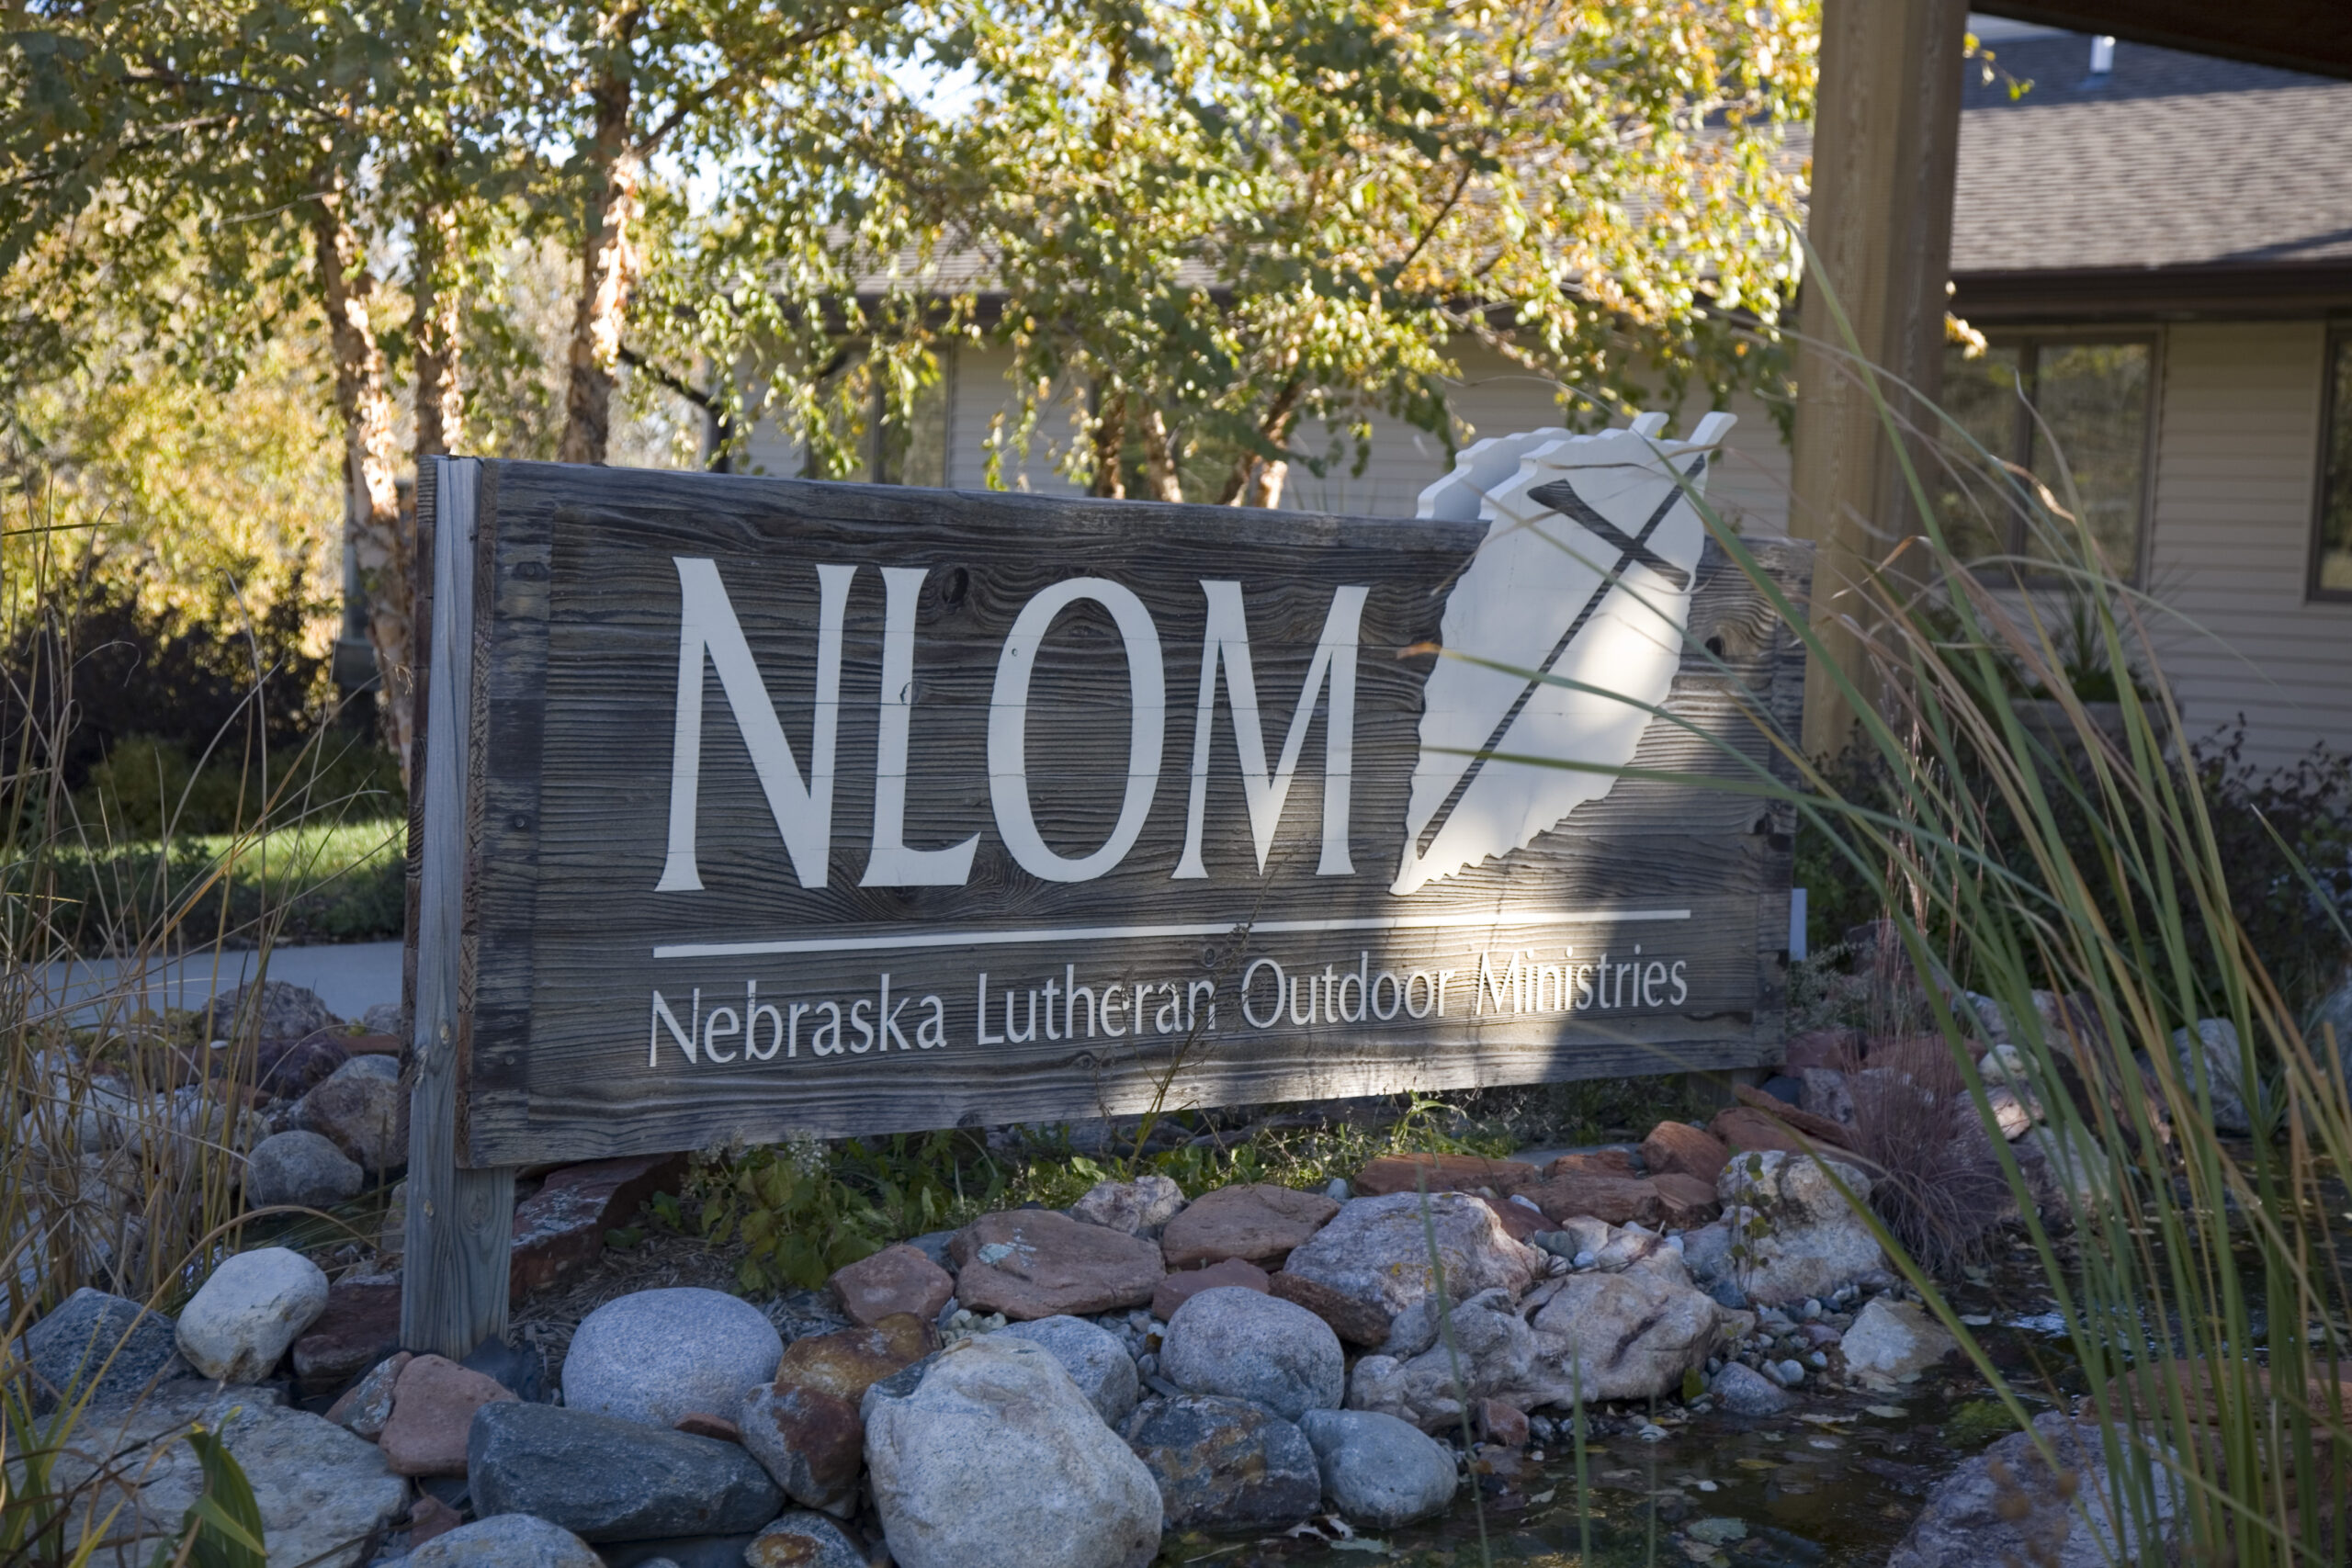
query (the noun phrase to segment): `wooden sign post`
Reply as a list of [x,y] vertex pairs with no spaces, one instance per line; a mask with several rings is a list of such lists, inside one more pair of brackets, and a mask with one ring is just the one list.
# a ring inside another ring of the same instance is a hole
[[[411,925],[415,1060],[404,1343],[455,1355],[503,1326],[513,1166],[735,1144],[1567,1078],[1749,1066],[1778,1058],[1792,823],[1757,797],[1654,775],[1752,780],[1798,721],[1802,662],[1769,603],[1721,553],[1691,502],[1727,419],[1664,443],[1657,417],[1598,438],[1551,432],[1479,444],[1410,521],[442,459],[419,482],[419,519],[430,549]],[[1757,547],[1792,597],[1806,586],[1803,546]]]

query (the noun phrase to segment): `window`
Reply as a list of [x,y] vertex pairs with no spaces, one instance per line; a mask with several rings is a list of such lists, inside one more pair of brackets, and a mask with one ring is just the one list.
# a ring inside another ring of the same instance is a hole
[[[1947,361],[1943,400],[1946,412],[1994,458],[2018,466],[2035,476],[2065,508],[2077,499],[2087,528],[2110,569],[2127,580],[2138,576],[2144,516],[2154,353],[2153,339],[2036,336],[1997,339],[1974,360],[1953,349]],[[1939,516],[1963,560],[2003,555],[2049,559],[2052,546],[2007,487],[1996,482],[1965,442],[1950,442]]]
[[2323,446],[2309,588],[2312,599],[2352,600],[2352,331],[2340,330],[2330,336],[2324,401]]

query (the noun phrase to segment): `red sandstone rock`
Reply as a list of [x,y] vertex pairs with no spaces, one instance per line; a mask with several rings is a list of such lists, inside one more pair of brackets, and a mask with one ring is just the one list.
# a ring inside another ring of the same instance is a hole
[[413,1506],[409,1520],[408,1545],[413,1550],[427,1541],[458,1528],[464,1522],[463,1516],[448,1505],[429,1493],[423,1493]]
[[1744,1105],[1736,1105],[1719,1111],[1710,1123],[1710,1130],[1734,1155],[1743,1152],[1809,1152],[1806,1141],[1797,1136],[1783,1122]]
[[899,1243],[835,1272],[828,1281],[852,1322],[866,1326],[893,1314],[909,1314],[927,1322],[936,1317],[955,1291],[955,1279],[917,1248]]
[[1663,1204],[1663,1224],[1679,1230],[1707,1223],[1721,1212],[1714,1184],[1680,1172],[1668,1172],[1650,1179]]
[[514,1224],[509,1290],[514,1297],[547,1286],[601,1255],[606,1230],[622,1226],[657,1191],[674,1191],[686,1168],[684,1155],[615,1158],[566,1168],[549,1174],[540,1190],[517,1207]]
[[1551,1221],[1561,1222],[1578,1216],[1597,1218],[1612,1224],[1637,1223],[1654,1226],[1661,1222],[1664,1207],[1655,1185],[1647,1179],[1564,1171],[1528,1191],[1527,1195]]
[[1484,1202],[1498,1215],[1506,1231],[1513,1240],[1525,1242],[1533,1235],[1557,1228],[1539,1209],[1532,1209],[1514,1200],[1482,1199]]
[[1324,1321],[1344,1343],[1363,1348],[1377,1347],[1387,1339],[1391,1327],[1389,1315],[1376,1304],[1354,1299],[1314,1279],[1283,1271],[1272,1274],[1269,1281],[1269,1293],[1307,1309]]
[[1484,1189],[1501,1198],[1530,1188],[1541,1179],[1534,1168],[1521,1162],[1470,1155],[1383,1156],[1368,1163],[1358,1174],[1351,1187],[1357,1196],[1379,1196],[1419,1190],[1476,1191]]
[[300,1393],[306,1396],[322,1396],[337,1389],[400,1348],[401,1284],[394,1280],[338,1282],[329,1286],[327,1309],[295,1343],[291,1356]]
[[1150,1308],[1153,1316],[1164,1322],[1171,1319],[1177,1308],[1200,1292],[1213,1288],[1236,1287],[1269,1293],[1269,1275],[1255,1265],[1239,1258],[1227,1258],[1203,1269],[1172,1272],[1164,1277],[1153,1292]]
[[987,1214],[956,1235],[949,1248],[957,1268],[956,1295],[963,1305],[977,1313],[1001,1313],[1012,1319],[1024,1321],[1060,1314],[1087,1315],[1147,1304],[1165,1272],[1159,1245],[1046,1210],[1023,1210]]
[[1169,1222],[1159,1242],[1168,1267],[1184,1269],[1235,1258],[1268,1269],[1277,1269],[1292,1249],[1303,1244],[1339,1213],[1339,1204],[1324,1195],[1268,1184],[1227,1187],[1202,1196]]
[[1489,1397],[1479,1400],[1476,1406],[1476,1425],[1484,1441],[1512,1449],[1525,1448],[1529,1440],[1529,1419],[1526,1414],[1505,1401]]
[[1848,1148],[1850,1145],[1852,1131],[1827,1118],[1808,1112],[1748,1086],[1736,1085],[1734,1090],[1742,1106],[1778,1120],[1801,1135],[1834,1148]]
[[742,1440],[742,1432],[735,1421],[705,1412],[691,1412],[673,1423],[674,1429],[685,1434],[741,1444]]
[[1844,1071],[1855,1070],[1860,1064],[1862,1041],[1859,1031],[1849,1029],[1831,1029],[1806,1032],[1792,1037],[1787,1045],[1783,1070],[1794,1076],[1809,1066]]
[[1556,1157],[1543,1168],[1543,1177],[1547,1179],[1566,1174],[1592,1175],[1634,1179],[1644,1174],[1629,1151],[1612,1148],[1586,1153],[1564,1155]]
[[378,1440],[393,1472],[412,1476],[466,1474],[467,1438],[474,1413],[485,1404],[514,1401],[517,1396],[492,1379],[435,1354],[412,1358],[395,1383],[392,1413]]
[[1652,1177],[1675,1173],[1700,1179],[1712,1189],[1730,1154],[1724,1143],[1709,1133],[1683,1122],[1665,1120],[1653,1129],[1641,1146],[1641,1156]]

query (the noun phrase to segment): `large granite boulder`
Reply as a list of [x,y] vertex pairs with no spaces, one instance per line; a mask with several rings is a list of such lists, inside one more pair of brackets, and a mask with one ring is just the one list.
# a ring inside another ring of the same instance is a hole
[[775,1378],[784,1348],[781,1336],[764,1315],[749,1303],[717,1291],[689,1287],[651,1290],[619,1297],[595,1309],[578,1325],[561,1375],[566,1405],[574,1410],[614,1416],[668,1430],[689,1413],[731,1415],[751,1386]]
[[[1511,1238],[1494,1211],[1476,1196],[1463,1192],[1400,1193],[1352,1200],[1325,1226],[1291,1254],[1283,1270],[1380,1310],[1392,1319],[1432,1292],[1435,1279],[1431,1265],[1431,1236],[1449,1295],[1458,1301],[1496,1287],[1519,1294],[1547,1271],[1544,1254]],[[1514,1168],[1533,1176],[1532,1167]]]
[[[2047,1568],[2104,1568],[2116,1562],[2155,1563],[2175,1562],[2175,1551],[2187,1531],[2177,1520],[2182,1499],[2161,1454],[2148,1456],[2146,1500],[2119,1513],[2103,1435],[2096,1425],[2078,1424],[2062,1412],[2047,1412],[2033,1421],[2034,1433],[2016,1432],[1968,1460],[1934,1487],[1915,1523],[1888,1560],[1888,1568],[1977,1568],[1983,1564],[2018,1562]],[[2054,1450],[2063,1469],[2054,1473],[2034,1442],[2036,1434]]]
[[1053,1355],[1038,1345],[990,1336],[960,1342],[941,1353],[905,1398],[876,1398],[868,1405],[865,1454],[872,1491],[891,1555],[900,1568],[1146,1568],[1159,1551],[1162,1500],[1150,1472],[1116,1435]]
[[1507,1291],[1487,1291],[1455,1307],[1442,1325],[1433,1317],[1397,1348],[1409,1354],[1367,1356],[1358,1361],[1347,1393],[1349,1408],[1394,1416],[1427,1431],[1457,1429],[1465,1406],[1495,1395],[1526,1405],[1527,1391],[1543,1389],[1548,1382],[1541,1364],[1546,1348]]
[[1840,1288],[1886,1266],[1885,1256],[1862,1216],[1872,1184],[1857,1166],[1781,1150],[1736,1154],[1725,1167],[1717,1186],[1735,1242],[1736,1280],[1748,1297],[1760,1303],[1778,1303],[1828,1297]]
[[1555,1403],[1660,1399],[1680,1387],[1686,1373],[1702,1365],[1724,1340],[1730,1317],[1710,1296],[1658,1273],[1638,1269],[1614,1274],[1594,1272],[1568,1276],[1535,1315],[1532,1325],[1544,1348],[1544,1383],[1540,1392]]
[[1146,1305],[1165,1271],[1158,1244],[1048,1210],[1020,1210],[986,1215],[956,1234],[949,1247],[956,1270],[956,1296],[962,1305],[977,1313],[1001,1313],[1016,1321],[1059,1315],[1086,1315]]
[[1168,1325],[1160,1353],[1160,1371],[1172,1383],[1188,1393],[1216,1394],[1254,1401],[1292,1421],[1309,1409],[1340,1407],[1344,1394],[1344,1355],[1335,1333],[1320,1317],[1295,1303],[1247,1289],[1227,1287],[1204,1291],[1183,1304]]
[[409,1095],[400,1083],[398,1060],[389,1056],[372,1055],[350,1058],[296,1103],[294,1126],[327,1137],[352,1160],[369,1172],[379,1173],[403,1166],[407,1158],[406,1111]]
[[1321,1496],[1321,1483],[1314,1451],[1299,1427],[1250,1401],[1208,1394],[1147,1400],[1124,1425],[1121,1434],[1150,1472],[1159,1492],[1165,1530],[1244,1534],[1276,1534],[1312,1516]]
[[242,1188],[247,1208],[261,1209],[285,1205],[323,1209],[358,1195],[365,1182],[365,1173],[328,1138],[313,1132],[288,1130],[265,1138],[249,1155]]

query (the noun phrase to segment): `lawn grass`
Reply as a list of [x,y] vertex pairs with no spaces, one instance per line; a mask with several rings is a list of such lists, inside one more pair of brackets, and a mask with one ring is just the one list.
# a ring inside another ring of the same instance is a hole
[[119,952],[133,945],[125,935],[170,927],[184,942],[256,945],[266,930],[273,942],[350,942],[397,938],[403,928],[405,823],[397,819],[300,824],[264,834],[210,834],[102,845],[68,841],[49,846],[38,861],[20,861],[5,868],[9,891],[45,892],[52,901],[57,925],[72,950],[86,953]]

